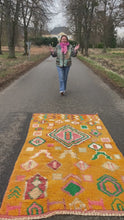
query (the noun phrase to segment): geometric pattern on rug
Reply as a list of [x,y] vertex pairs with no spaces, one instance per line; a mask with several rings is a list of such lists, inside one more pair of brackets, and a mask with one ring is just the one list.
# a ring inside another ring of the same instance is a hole
[[48,134],[51,137],[62,144],[68,148],[70,148],[74,145],[76,145],[80,144],[80,143],[85,141],[91,137],[89,135],[74,128],[69,125],[65,125],[67,126],[60,127],[60,128],[55,130]]
[[0,219],[40,219],[59,214],[90,215],[107,216],[124,216],[124,158],[97,113],[93,115],[84,114],[50,114],[36,113],[38,114],[33,114],[26,139],[19,156],[16,162],[5,193],[0,211]]

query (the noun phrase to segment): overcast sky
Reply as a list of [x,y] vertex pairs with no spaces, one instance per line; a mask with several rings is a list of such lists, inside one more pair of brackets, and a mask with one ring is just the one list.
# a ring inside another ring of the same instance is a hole
[[51,20],[48,25],[49,29],[53,29],[54,27],[65,26],[66,26],[66,20],[63,12],[63,8],[61,2],[61,0],[54,0],[54,5],[56,6],[52,9],[54,13],[58,13],[56,15],[52,16]]
[[[48,27],[51,31],[54,27],[67,26],[66,21],[66,20],[63,10],[64,12],[64,9],[61,2],[63,1],[61,0],[54,0],[54,5],[56,6],[52,8],[53,12],[58,14],[54,15],[54,17],[53,15],[48,25]],[[120,37],[124,36],[124,27],[122,28],[117,28],[117,31],[118,35],[122,36]]]
[[120,28],[117,28],[117,32],[120,37],[124,37],[124,27]]

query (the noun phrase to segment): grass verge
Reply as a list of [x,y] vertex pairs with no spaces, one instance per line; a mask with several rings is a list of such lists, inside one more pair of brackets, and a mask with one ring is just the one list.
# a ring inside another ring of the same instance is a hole
[[22,51],[20,51],[16,52],[16,59],[8,59],[8,52],[6,51],[4,51],[3,55],[0,56],[0,90],[1,90],[7,86],[14,80],[18,78],[33,67],[39,64],[40,63],[50,55],[48,48],[46,49],[41,49],[41,48],[36,50],[36,47],[34,51],[33,49],[30,58],[27,56],[23,56]]
[[83,56],[84,55],[78,55],[77,57],[89,67],[106,82],[113,88],[117,90],[117,93],[118,91],[120,95],[124,97],[124,77],[119,75],[119,74],[111,70],[104,67],[95,61],[90,59],[88,56],[88,58]]

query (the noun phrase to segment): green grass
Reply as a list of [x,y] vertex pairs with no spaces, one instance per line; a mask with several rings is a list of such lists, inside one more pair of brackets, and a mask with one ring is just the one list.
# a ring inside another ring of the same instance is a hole
[[4,52],[1,56],[0,54],[0,79],[6,78],[7,77],[11,75],[18,74],[18,72],[21,72],[21,67],[23,66],[24,71],[29,67],[34,65],[41,61],[45,58],[48,57],[48,52],[39,54],[34,54],[36,55],[32,54],[30,57],[30,58],[27,56],[25,56],[21,53],[23,52],[16,52],[16,58],[11,58],[13,59],[8,58],[8,52]]
[[94,69],[93,70],[100,73],[101,71],[101,74],[105,74],[103,75],[108,77],[106,78],[108,78],[115,83],[116,83],[116,85],[122,88],[124,88],[124,77],[119,75],[119,74],[102,66],[102,65],[91,59],[83,56],[84,55],[78,55],[78,58],[88,64],[89,64],[90,67]]

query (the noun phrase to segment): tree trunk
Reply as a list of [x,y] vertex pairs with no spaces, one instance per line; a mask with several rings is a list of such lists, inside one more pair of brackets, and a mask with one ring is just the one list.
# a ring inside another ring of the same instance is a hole
[[14,27],[13,20],[12,22],[11,15],[11,11],[10,2],[9,2],[6,0],[5,1],[5,7],[6,19],[7,29],[8,45],[9,53],[8,58],[15,58],[15,52],[14,37],[13,39],[14,35],[13,31],[15,30]]
[[107,52],[106,48],[106,44],[104,42],[103,53],[106,53]]
[[24,55],[28,55],[28,49],[27,45],[28,39],[28,33],[27,26],[25,26],[24,29]]
[[2,54],[2,50],[1,43],[1,38],[0,40],[0,54]]
[[104,3],[104,15],[103,19],[104,17],[103,26],[103,32],[104,30],[103,37],[103,45],[104,43],[103,53],[106,53],[106,44],[107,30],[106,32],[107,24],[107,16],[106,18],[107,14],[106,16],[107,12],[107,0],[105,0]]
[[106,39],[107,35],[106,30],[107,26],[106,19],[105,20],[104,28],[103,39],[103,45],[104,45],[103,49],[103,53],[106,53]]
[[85,32],[84,37],[84,44],[85,54],[84,55],[88,57],[89,55],[88,51],[89,45],[89,38],[88,34],[85,34],[88,32]]
[[89,57],[87,56],[89,56],[88,47],[85,46],[85,56]]
[[15,53],[15,26],[14,22],[9,22],[8,33],[8,43],[9,53],[8,58],[16,58]]
[[[2,36],[2,29],[0,27],[0,54],[2,54],[2,40],[1,42]],[[0,26],[1,26],[1,25],[0,24]]]
[[1,41],[2,37],[2,29],[3,17],[3,13],[1,11],[1,16],[0,20],[1,18],[0,25],[0,54],[2,54],[2,39]]
[[[14,6],[10,3],[12,3],[11,1],[7,0],[4,0],[5,7],[6,19],[7,28],[8,40],[9,56],[7,57],[11,58],[15,58],[15,46],[16,32],[16,28],[18,24],[19,9],[20,7],[20,1],[18,0],[14,2],[13,3],[15,4]],[[13,10],[13,6],[15,9],[15,11]]]

